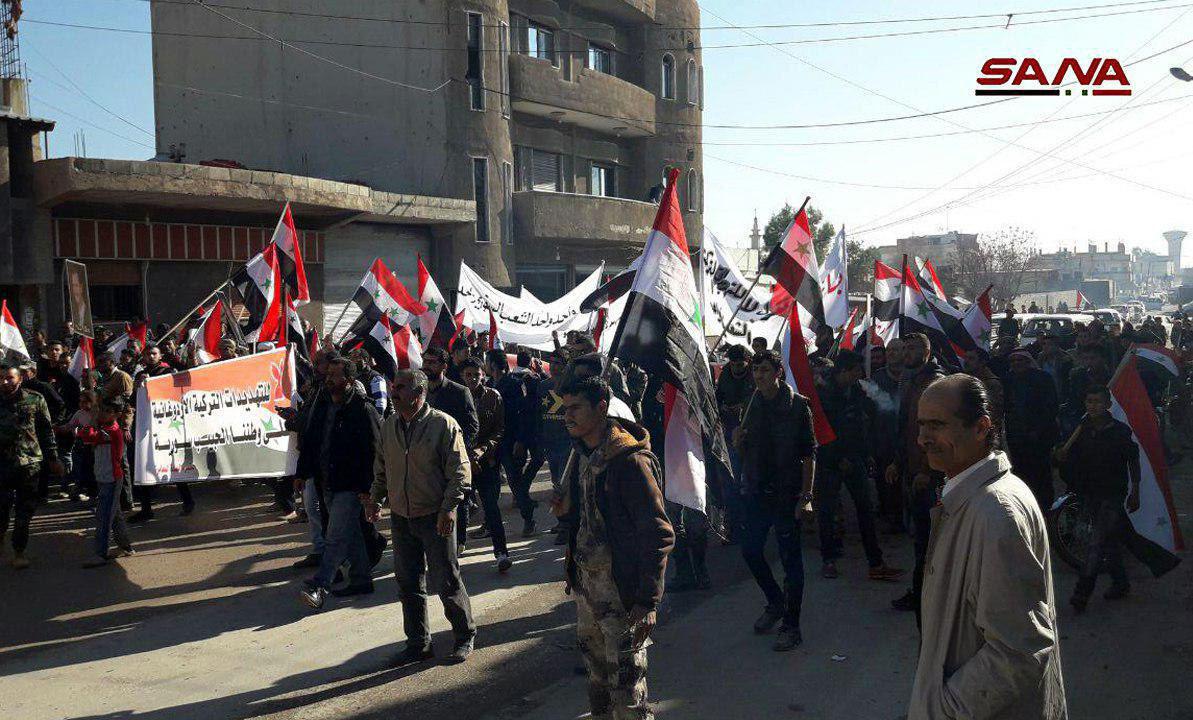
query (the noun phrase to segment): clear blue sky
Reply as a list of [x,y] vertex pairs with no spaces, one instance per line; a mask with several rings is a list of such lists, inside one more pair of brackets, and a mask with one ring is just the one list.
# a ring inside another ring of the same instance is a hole
[[[1135,97],[1036,97],[930,118],[839,128],[764,130],[705,128],[706,224],[725,241],[743,245],[755,210],[763,221],[785,201],[797,204],[806,194],[831,219],[870,244],[884,244],[906,235],[941,231],[990,232],[1012,225],[1035,231],[1041,249],[1109,242],[1163,251],[1162,230],[1193,229],[1193,198],[1186,168],[1193,156],[1190,116],[1193,85],[1170,78],[1168,67],[1183,64],[1193,71],[1192,44],[1127,69]],[[1036,56],[1049,68],[1064,58],[1116,57],[1126,62],[1193,38],[1193,6],[1186,0],[1166,0],[1150,4],[1042,15],[1017,15],[1010,27],[831,43],[715,49],[707,46],[759,42],[739,29],[706,29],[703,35],[708,125],[765,125],[840,122],[913,114],[975,103],[974,79],[985,58]],[[150,37],[22,23],[20,47],[32,81],[32,113],[59,121],[49,143],[53,157],[74,153],[73,133],[82,128],[91,157],[146,158],[154,154]],[[1110,3],[1114,0],[998,0],[897,3],[863,0],[811,3],[705,1],[703,21],[706,26],[828,22],[1028,11]],[[149,4],[140,0],[59,0],[25,3],[25,19],[149,29]],[[928,23],[750,30],[770,42],[996,24],[998,18]],[[1036,126],[891,142],[821,146],[793,145],[957,132],[1109,110],[1122,106],[1122,112]],[[1016,27],[1015,22],[1139,10],[1133,14]],[[119,120],[86,100],[53,65],[91,96],[129,122]],[[863,229],[927,212],[921,217],[863,234]],[[1006,141],[1054,155],[1052,160]],[[1184,255],[1193,259],[1193,242]]]

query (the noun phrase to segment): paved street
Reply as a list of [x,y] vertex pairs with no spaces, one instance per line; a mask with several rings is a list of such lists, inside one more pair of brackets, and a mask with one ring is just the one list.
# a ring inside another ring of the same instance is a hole
[[[54,502],[40,515],[32,547],[33,569],[18,574],[0,567],[0,597],[6,621],[0,626],[0,717],[33,720],[56,718],[416,718],[566,720],[585,712],[584,681],[573,673],[572,607],[562,594],[560,550],[545,536],[514,544],[515,569],[506,577],[496,573],[489,553],[477,544],[466,553],[465,572],[480,627],[479,649],[466,665],[393,669],[388,661],[400,638],[400,619],[388,553],[375,596],[353,602],[335,601],[324,613],[309,613],[297,602],[296,583],[303,576],[287,566],[302,553],[306,526],[280,523],[264,486],[223,484],[198,489],[199,513],[180,519],[173,491],[161,490],[157,520],[134,531],[141,553],[115,567],[83,571],[89,518],[66,503]],[[860,547],[850,542],[839,581],[821,580],[812,536],[805,534],[805,557],[809,570],[802,649],[779,656],[748,629],[762,604],[733,547],[710,550],[717,592],[669,600],[651,652],[651,686],[662,718],[896,718],[903,714],[914,668],[916,633],[912,616],[889,610],[888,603],[904,586],[867,582]],[[1161,581],[1151,580],[1139,564],[1130,564],[1136,594],[1123,604],[1107,605],[1096,596],[1086,617],[1074,618],[1066,605],[1061,609],[1062,650],[1073,718],[1158,719],[1193,717],[1187,679],[1193,671],[1193,574],[1188,563]],[[1175,487],[1178,509],[1193,507],[1189,463],[1184,463]],[[900,538],[885,537],[894,564],[911,567],[910,545]],[[432,604],[439,653],[446,653],[450,640],[436,602]],[[1058,564],[1058,594],[1066,601],[1076,576]],[[1193,533],[1187,513],[1181,515],[1187,536]]]

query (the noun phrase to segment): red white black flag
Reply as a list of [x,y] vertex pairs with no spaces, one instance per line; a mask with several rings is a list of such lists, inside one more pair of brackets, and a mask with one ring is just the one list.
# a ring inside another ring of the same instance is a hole
[[309,304],[310,296],[301,249],[301,240],[295,227],[289,203],[287,203],[280,217],[270,243],[277,248],[282,277],[292,296],[296,305]]
[[28,360],[32,360],[19,328],[9,310],[7,306],[7,300],[3,300],[0,304],[0,360],[6,353],[13,353],[21,356]]

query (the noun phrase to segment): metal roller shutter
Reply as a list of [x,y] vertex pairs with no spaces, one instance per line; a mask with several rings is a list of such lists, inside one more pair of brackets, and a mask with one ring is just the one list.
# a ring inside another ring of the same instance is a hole
[[[351,299],[364,274],[379,256],[413,296],[417,296],[417,254],[421,253],[428,264],[430,256],[429,230],[419,227],[358,223],[353,223],[343,228],[327,231],[325,238],[324,295],[325,299],[323,333],[325,337],[347,305],[347,309],[336,331],[337,340],[359,316],[359,309]],[[437,279],[443,288],[444,280]]]

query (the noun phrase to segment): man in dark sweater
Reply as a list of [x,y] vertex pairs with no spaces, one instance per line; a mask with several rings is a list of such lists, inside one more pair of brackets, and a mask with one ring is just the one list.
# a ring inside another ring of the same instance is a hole
[[528,459],[527,440],[530,433],[535,409],[522,376],[511,373],[504,351],[495,349],[488,352],[486,358],[486,367],[492,386],[502,397],[505,418],[503,438],[499,450],[499,457],[512,493],[524,520],[523,537],[533,536],[537,529],[534,513],[537,503],[529,496],[530,480],[525,470]]

